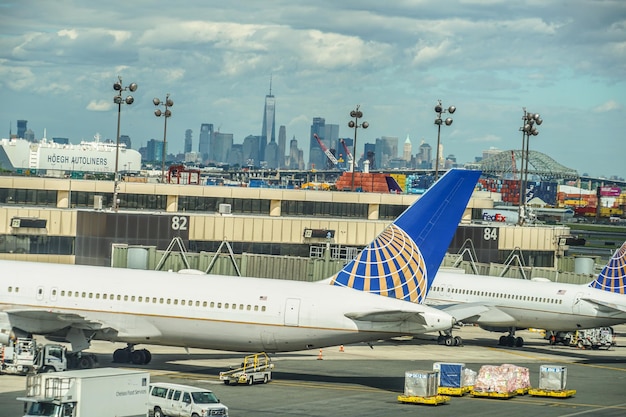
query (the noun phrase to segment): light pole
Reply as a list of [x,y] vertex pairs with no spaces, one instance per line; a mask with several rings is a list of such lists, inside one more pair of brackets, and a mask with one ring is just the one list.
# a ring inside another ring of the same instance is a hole
[[446,113],[453,114],[456,110],[456,106],[451,106],[447,109],[443,109],[441,100],[438,100],[438,103],[435,107],[435,112],[437,113],[437,117],[434,122],[438,127],[437,144],[435,166],[435,182],[438,178],[439,169],[440,151],[440,137],[441,126],[444,122],[446,126],[450,126],[453,122],[453,119],[449,117],[443,120],[441,115]]
[[118,193],[119,171],[118,173],[120,137],[120,128],[121,108],[122,102],[129,105],[134,102],[134,98],[130,94],[124,99],[122,99],[122,92],[127,91],[134,92],[138,87],[136,83],[132,83],[125,87],[122,84],[122,80],[121,76],[118,76],[118,81],[114,83],[113,88],[118,94],[113,98],[114,103],[118,105],[117,130],[116,141],[115,167],[114,176],[114,187],[112,209],[116,212],[119,208]]
[[353,158],[351,169],[352,180],[351,185],[351,191],[354,191],[354,169],[355,165],[358,160],[358,155],[356,150],[357,142],[357,129],[360,127],[366,130],[369,126],[369,124],[366,120],[359,124],[358,119],[363,118],[363,113],[359,110],[361,105],[357,105],[355,110],[351,110],[350,115],[355,120],[350,120],[348,124],[349,128],[354,128]]
[[171,112],[168,108],[173,106],[173,102],[170,98],[170,94],[167,92],[165,101],[161,102],[158,98],[154,98],[153,102],[155,106],[164,106],[164,113],[160,109],[156,109],[154,113],[156,117],[164,116],[164,131],[162,153],[162,163],[161,182],[164,183],[165,181],[165,169],[166,147],[167,118],[171,117]]
[[522,169],[522,174],[520,178],[520,199],[518,211],[518,224],[523,226],[526,215],[526,193],[528,172],[529,154],[529,140],[530,136],[537,136],[539,132],[536,127],[542,124],[543,121],[538,113],[529,113],[524,106],[523,111],[523,126],[518,129],[522,132],[522,148],[520,169]]

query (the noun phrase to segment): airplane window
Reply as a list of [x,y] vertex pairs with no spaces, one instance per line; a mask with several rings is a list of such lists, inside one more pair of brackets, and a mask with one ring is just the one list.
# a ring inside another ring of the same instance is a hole
[[196,301],[195,304],[196,307],[199,307],[200,306],[200,302],[198,301]]
[[[229,303],[225,303],[224,306],[225,309],[228,309],[229,307]],[[218,309],[220,307],[219,303],[218,305]]]
[[239,307],[240,310],[243,310],[244,309],[244,305],[242,304],[240,304]]
[[262,306],[261,311],[264,312],[266,311],[266,306]]
[[211,308],[214,308],[215,304],[214,302],[211,302],[210,305]]
[[237,309],[237,304],[235,303],[232,304],[232,308],[233,310]]
[[202,305],[203,307],[207,307],[207,302],[205,301],[203,301]]
[[57,293],[55,289],[52,290],[52,295],[56,295],[56,293]]
[[142,302],[143,301],[143,297],[141,296],[138,297],[138,302]]
[[217,308],[221,308],[222,306],[222,305],[219,301],[217,304]]
[[[150,297],[145,297],[145,302],[148,303],[150,302]],[[156,300],[155,298],[153,302],[156,302]]]
[[96,299],[100,299],[100,293],[96,293]]
[[[178,299],[174,299],[174,305],[178,305]],[[181,302],[182,305],[185,305],[185,301],[183,299]]]
[[171,299],[168,298],[166,301],[166,302],[168,305],[171,304]]
[[163,304],[164,303],[164,299],[162,298],[160,298],[159,301],[160,304]]
[[128,301],[128,295],[124,295],[124,301]]
[[135,296],[131,296],[131,301],[134,302],[136,297]]
[[246,308],[249,312],[251,309],[251,305],[247,305],[247,308]]
[[155,297],[153,297],[152,300],[153,303],[157,303],[157,298]]
[[254,311],[258,311],[258,305],[255,305],[254,307]]
[[193,300],[189,300],[188,303],[189,306],[193,306]]
[[10,285],[8,288],[8,292],[12,292],[12,288]]
[[118,294],[117,296],[117,300],[120,301],[121,301],[121,295]]

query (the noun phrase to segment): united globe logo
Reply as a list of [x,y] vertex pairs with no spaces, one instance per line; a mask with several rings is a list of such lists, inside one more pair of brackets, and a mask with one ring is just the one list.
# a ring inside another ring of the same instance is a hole
[[392,224],[387,228],[367,247],[360,253],[358,257],[348,264],[331,279],[331,284],[349,287],[359,290],[389,297],[422,304],[426,296],[427,288],[427,274],[425,262],[419,248],[407,233],[396,225]]

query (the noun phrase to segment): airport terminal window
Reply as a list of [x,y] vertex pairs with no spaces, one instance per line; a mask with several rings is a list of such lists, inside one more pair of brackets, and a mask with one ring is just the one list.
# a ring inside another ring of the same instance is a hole
[[73,237],[52,236],[30,235],[0,235],[0,253],[18,253],[41,254],[69,255],[73,254],[74,241]]
[[329,217],[367,218],[368,208],[368,204],[352,203],[322,202],[282,200],[281,203],[281,216],[295,216],[293,217],[304,216]]
[[408,208],[408,206],[402,205],[393,205],[381,204],[379,207],[379,220],[395,220],[402,213]]
[[56,206],[57,202],[57,191],[53,190],[20,189],[8,189],[2,188],[0,191],[0,203],[9,204],[35,205],[40,206]]

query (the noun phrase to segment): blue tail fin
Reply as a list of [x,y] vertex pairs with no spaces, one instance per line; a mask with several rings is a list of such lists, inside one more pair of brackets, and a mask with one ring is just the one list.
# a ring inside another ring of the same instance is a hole
[[622,294],[626,294],[626,242],[619,248],[615,253],[601,272],[596,279],[589,284],[589,287],[595,288],[606,291]]
[[390,225],[352,261],[330,279],[332,285],[344,286],[381,295],[419,303],[423,302],[452,239],[480,175],[480,171],[455,169],[449,171]]

